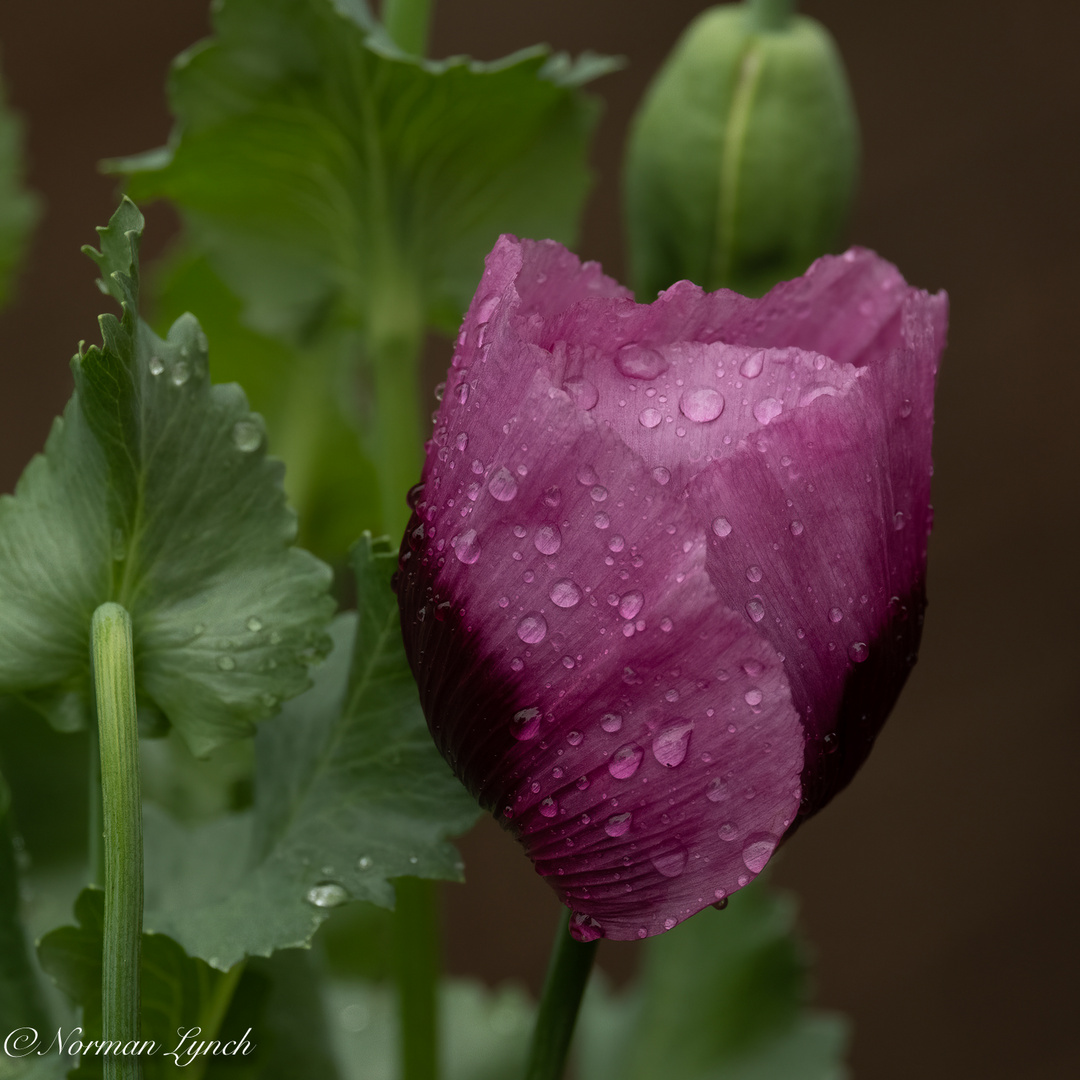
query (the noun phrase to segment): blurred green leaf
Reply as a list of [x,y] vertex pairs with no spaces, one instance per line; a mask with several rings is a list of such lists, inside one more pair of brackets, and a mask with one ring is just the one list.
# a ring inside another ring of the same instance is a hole
[[186,249],[174,254],[156,274],[156,327],[161,331],[186,311],[196,311],[209,338],[214,342],[214,372],[220,380],[241,383],[253,408],[265,418],[272,451],[286,462],[285,491],[299,518],[299,543],[330,562],[339,563],[357,535],[374,523],[378,488],[373,464],[361,445],[361,434],[370,424],[371,401],[357,381],[355,360],[360,350],[355,333],[344,330],[299,345],[258,333],[241,322],[242,303],[214,270],[206,257]]
[[255,811],[189,830],[146,808],[146,926],[172,935],[190,952],[226,969],[245,955],[269,955],[274,949],[305,945],[332,910],[352,897],[387,907],[393,906],[393,877],[461,878],[459,855],[445,838],[465,831],[479,814],[475,803],[451,774],[430,739],[401,643],[398,608],[388,582],[397,557],[387,544],[365,537],[354,548],[353,565],[357,580],[359,615],[341,615],[330,627],[336,649],[316,674],[315,687],[286,706],[280,716],[262,725],[256,739]]
[[0,85],[0,307],[4,306],[10,297],[12,281],[30,233],[40,214],[40,208],[37,197],[23,189],[22,135],[21,124],[17,118],[5,105],[2,85]]
[[591,1080],[653,1080],[664,1075],[686,1080],[840,1080],[848,1074],[842,1062],[847,1042],[847,1024],[842,1017],[807,1010],[808,967],[803,948],[794,932],[794,905],[791,898],[756,884],[735,894],[724,912],[705,910],[672,931],[649,941],[639,983],[624,995],[612,996],[595,987],[587,997],[577,1042],[581,1074]]
[[[510,986],[492,990],[467,980],[446,980],[440,989],[440,1075],[445,1080],[518,1080],[522,1076],[535,1007],[521,988]],[[332,980],[325,991],[330,1030],[344,1080],[396,1080],[399,1076],[398,1020],[394,990],[360,981]]]
[[190,48],[174,62],[169,88],[177,126],[166,148],[109,165],[130,175],[130,193],[137,199],[168,197],[182,209],[191,236],[246,305],[246,319],[258,329],[301,335],[330,316],[365,327],[376,340],[382,327],[424,321],[454,332],[482,273],[483,258],[501,231],[572,241],[589,178],[585,153],[598,108],[577,87],[614,66],[590,55],[577,64],[536,47],[487,65],[461,57],[435,62],[404,54],[394,46],[362,0],[224,0],[214,6],[215,37]]
[[[244,1033],[222,1024],[241,970],[226,973],[216,971],[201,960],[188,957],[176,942],[161,934],[143,934],[141,967],[142,1021],[142,1040],[153,1040],[157,1050],[140,1055],[146,1080],[177,1076],[183,1054],[177,1061],[166,1056],[180,1044],[178,1032],[201,1027],[204,1039],[239,1040]],[[65,926],[46,934],[37,947],[41,965],[81,1010],[82,1041],[101,1038],[101,1003],[104,891],[88,887],[76,898],[75,915],[79,926]],[[74,1075],[87,1080],[102,1076],[102,1056],[84,1054]],[[259,1039],[253,1032],[247,1040],[254,1046]]]
[[253,722],[272,714],[280,701],[309,686],[308,663],[330,646],[322,630],[332,611],[329,569],[306,552],[289,546],[295,535],[295,517],[285,505],[279,463],[267,458],[261,418],[250,412],[239,386],[209,384],[206,337],[192,315],[177,320],[164,341],[138,320],[138,245],[144,219],[126,199],[101,235],[102,253],[87,249],[103,273],[102,288],[121,302],[123,317],[101,316],[104,347],[81,350],[72,363],[76,389],[63,417],[55,422],[45,448],[26,468],[13,496],[0,496],[0,689],[25,695],[54,719],[54,705],[89,693],[89,625],[95,607],[113,599],[131,612],[134,628],[136,675],[140,699],[164,713],[198,754],[228,738],[250,733]]

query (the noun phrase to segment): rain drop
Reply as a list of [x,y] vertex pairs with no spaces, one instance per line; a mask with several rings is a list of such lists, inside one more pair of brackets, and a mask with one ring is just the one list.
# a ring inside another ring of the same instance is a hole
[[590,489],[590,498],[595,502],[604,502],[608,497],[608,491],[604,486],[597,484]]
[[164,370],[164,363],[158,356],[154,355],[149,358],[148,367],[151,374],[156,377],[162,374]]
[[217,663],[218,668],[223,671],[233,671],[236,667],[236,662],[233,657],[226,655],[218,656]]
[[647,429],[652,429],[656,427],[661,423],[663,418],[661,413],[656,408],[648,407],[641,411],[638,418],[640,424]]
[[539,804],[539,813],[546,818],[554,817],[558,811],[558,806],[555,800],[551,797],[545,797]]
[[572,746],[577,746],[581,744],[584,737],[582,733],[578,731],[570,731],[567,736],[567,742]]
[[582,465],[577,470],[576,475],[578,482],[585,486],[590,486],[598,483],[598,477],[594,469],[588,465]]
[[757,565],[752,565],[747,568],[746,574],[747,580],[753,583],[757,583],[762,579],[763,573],[761,567]]
[[190,366],[186,361],[180,360],[173,365],[170,380],[174,386],[179,387],[183,386],[189,379],[191,372]]
[[661,486],[665,485],[670,482],[671,476],[670,471],[664,467],[660,466],[653,469],[652,472],[653,477]]
[[488,490],[495,499],[501,502],[509,502],[516,496],[518,488],[517,481],[507,468],[501,467],[492,476],[488,484]]
[[738,830],[733,823],[728,822],[721,825],[717,832],[720,839],[726,842],[731,842],[736,838]]
[[763,692],[757,688],[752,688],[744,693],[744,699],[748,705],[755,707],[761,704],[763,697]]
[[706,796],[710,801],[715,802],[723,801],[730,797],[728,785],[720,778],[716,776],[709,784],[706,790]]
[[864,642],[859,641],[851,644],[848,651],[850,659],[855,663],[862,663],[868,658],[869,652],[868,645]]
[[776,846],[776,840],[771,837],[750,840],[744,847],[742,855],[744,863],[749,870],[756,874],[761,872],[764,868]]
[[631,812],[627,812],[610,816],[605,825],[605,832],[608,836],[615,837],[619,837],[625,834],[629,829],[631,824],[632,816]]
[[599,394],[595,385],[586,379],[576,379],[567,381],[564,387],[574,404],[584,411],[592,410],[597,403]]
[[571,579],[561,579],[553,584],[549,592],[550,599],[560,608],[571,608],[577,605],[582,597],[581,589]]
[[457,435],[455,442],[458,451],[463,452],[467,449],[468,443],[468,436],[466,432],[462,432]]
[[756,403],[753,409],[753,416],[763,425],[767,425],[783,412],[783,405],[781,401],[775,398],[767,397]]
[[623,721],[622,716],[616,713],[605,713],[601,718],[600,723],[603,730],[609,733],[616,733],[621,729]]
[[547,633],[547,623],[541,614],[533,612],[523,617],[517,625],[516,631],[519,638],[529,644],[536,644],[542,641]]
[[248,420],[240,420],[235,423],[232,430],[232,441],[238,450],[247,453],[258,449],[262,441],[262,432],[257,424]]
[[526,741],[536,736],[540,726],[541,709],[535,707],[520,710],[513,716],[510,726],[511,734],[520,741]]
[[763,369],[765,357],[764,351],[758,351],[745,358],[739,369],[740,373],[743,377],[751,379],[756,378],[760,375]]
[[725,517],[719,516],[712,521],[712,530],[717,537],[726,538],[732,531],[732,525]]
[[631,591],[622,596],[619,603],[619,613],[625,619],[632,619],[636,617],[641,610],[644,603],[644,597],[642,593],[638,591]]
[[460,562],[467,565],[475,564],[480,557],[481,547],[475,529],[469,529],[458,536],[454,545],[455,555]]
[[621,552],[625,546],[625,539],[620,535],[615,533],[609,540],[607,544],[609,550],[615,553]]
[[373,862],[372,858],[369,856],[363,856],[358,859],[357,866],[358,869],[363,871],[368,869],[372,866]]
[[626,745],[615,751],[608,766],[609,773],[617,779],[628,779],[637,771],[643,756],[643,751],[640,747],[633,745]]
[[712,388],[703,387],[685,390],[680,399],[679,407],[684,416],[694,422],[703,423],[711,422],[720,416],[724,408],[724,398],[719,392]]
[[682,720],[673,724],[662,731],[653,739],[652,746],[653,755],[660,764],[670,768],[674,768],[682,763],[687,754],[693,725],[689,720]]
[[753,622],[760,622],[763,618],[765,613],[763,604],[759,599],[755,598],[748,601],[745,606],[747,613]]
[[[673,851],[652,858],[652,864],[661,875],[670,878],[678,877],[683,873],[687,860],[687,853],[685,849],[678,848]],[[675,920],[668,920],[674,925]]]
[[904,399],[901,404],[900,409],[900,416],[903,420],[911,416],[912,410],[912,402],[908,399]]
[[656,378],[668,369],[669,363],[663,355],[653,349],[637,344],[627,344],[619,350],[615,358],[615,365],[619,372],[630,379],[651,380]]
[[321,882],[310,889],[306,895],[306,900],[313,905],[320,908],[330,908],[339,906],[351,899],[348,890],[340,884],[335,882]]
[[562,540],[560,531],[557,526],[544,525],[538,529],[534,537],[534,546],[542,555],[554,555],[561,546]]
[[800,536],[804,531],[804,527],[802,523],[796,520],[791,522],[790,527],[790,531],[793,536]]
[[897,511],[893,516],[893,524],[894,530],[899,531],[903,529],[906,523],[904,513],[901,511]]
[[843,618],[843,613],[839,607],[832,607],[827,614],[831,623],[839,623]]

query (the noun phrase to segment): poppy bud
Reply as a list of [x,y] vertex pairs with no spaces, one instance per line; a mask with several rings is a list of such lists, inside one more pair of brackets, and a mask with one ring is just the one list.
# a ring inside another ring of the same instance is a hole
[[829,33],[810,17],[786,16],[769,24],[758,10],[768,5],[751,3],[710,8],[690,25],[650,87],[636,117],[629,146],[625,177],[631,265],[638,295],[644,299],[684,278],[711,290],[725,286],[746,295],[760,295],[778,281],[802,274],[813,259],[835,248],[848,213],[855,186],[858,157],[857,123],[842,63]]
[[401,553],[397,585],[405,646],[435,743],[474,796],[519,838],[536,867],[575,914],[570,927],[578,936],[626,939],[659,933],[750,882],[782,839],[844,786],[864,760],[914,661],[923,613],[934,379],[945,333],[946,300],[909,287],[894,267],[865,250],[825,259],[757,301],[680,282],[648,306],[558,244],[501,238],[463,324]]

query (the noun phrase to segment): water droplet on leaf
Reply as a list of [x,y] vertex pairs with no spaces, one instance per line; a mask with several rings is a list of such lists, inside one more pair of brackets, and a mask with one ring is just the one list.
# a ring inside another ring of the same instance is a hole
[[249,420],[240,420],[234,424],[232,432],[232,440],[237,449],[246,454],[258,449],[262,441],[262,432],[257,424]]

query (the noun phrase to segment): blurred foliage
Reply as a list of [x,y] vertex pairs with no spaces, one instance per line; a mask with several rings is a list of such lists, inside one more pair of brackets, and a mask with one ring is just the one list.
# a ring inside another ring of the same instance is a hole
[[23,188],[22,126],[19,120],[5,105],[3,86],[0,82],[0,308],[4,307],[10,298],[14,279],[31,231],[40,216],[40,204],[38,198]]

